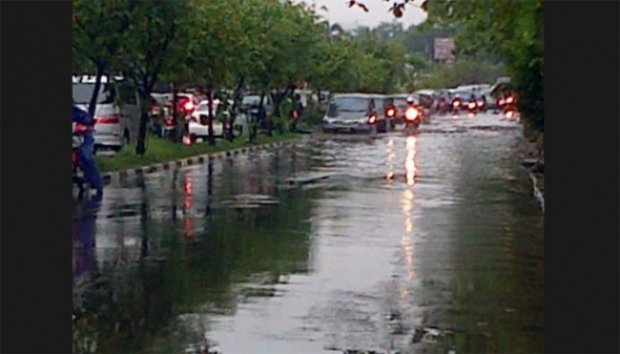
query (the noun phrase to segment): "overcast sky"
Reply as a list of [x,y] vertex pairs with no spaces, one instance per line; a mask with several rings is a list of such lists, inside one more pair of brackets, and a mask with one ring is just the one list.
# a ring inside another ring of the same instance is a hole
[[[426,14],[420,8],[411,5],[407,5],[402,17],[397,20],[389,10],[391,6],[391,2],[387,2],[383,0],[359,0],[368,7],[369,11],[368,13],[358,6],[348,7],[349,0],[306,0],[305,2],[309,4],[315,2],[317,6],[317,12],[328,20],[332,24],[336,22],[340,24],[346,29],[350,29],[359,25],[363,25],[373,27],[383,22],[390,22],[395,21],[403,23],[405,29],[414,24],[419,24],[425,20]],[[327,12],[319,9],[323,4],[328,8]],[[304,0],[294,0],[294,2],[300,3]],[[421,1],[415,1],[418,5]]]

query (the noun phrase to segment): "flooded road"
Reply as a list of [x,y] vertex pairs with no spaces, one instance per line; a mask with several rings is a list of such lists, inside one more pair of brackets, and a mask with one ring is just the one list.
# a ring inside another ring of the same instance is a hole
[[294,147],[255,152],[188,168],[124,180],[107,187],[102,204],[76,203],[74,215],[74,351],[172,353],[197,352],[206,345],[221,353],[339,353],[356,350],[384,353],[432,353],[543,352],[543,217],[532,195],[527,171],[520,166],[521,132],[518,124],[490,114],[474,117],[437,117],[412,137],[397,131],[373,138],[328,136],[298,142]]

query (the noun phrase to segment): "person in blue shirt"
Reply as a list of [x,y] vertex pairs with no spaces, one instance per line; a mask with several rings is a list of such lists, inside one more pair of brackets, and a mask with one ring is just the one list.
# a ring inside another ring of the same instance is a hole
[[[103,193],[103,182],[101,175],[94,157],[94,138],[92,132],[89,130],[83,134],[84,139],[83,143],[79,148],[79,167],[83,172],[86,179],[92,187],[97,190],[96,198],[101,198]],[[80,123],[90,127],[94,125],[94,121],[90,115],[85,111],[81,109],[74,104],[72,108],[72,121],[76,123]]]

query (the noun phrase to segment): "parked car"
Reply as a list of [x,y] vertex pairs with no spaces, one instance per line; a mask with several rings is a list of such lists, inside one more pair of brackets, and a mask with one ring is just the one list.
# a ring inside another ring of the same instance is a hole
[[[205,138],[209,137],[208,124],[208,101],[202,101],[197,107],[191,115],[188,128],[190,137],[195,138]],[[215,137],[219,137],[223,136],[224,128],[223,122],[215,119],[213,121],[213,134]],[[215,116],[219,105],[219,101],[214,100],[213,105],[213,113]]]
[[[108,148],[118,151],[131,142],[137,135],[141,111],[141,101],[136,88],[120,78],[111,78],[104,76],[101,81],[101,85],[97,100],[94,117],[95,123],[93,134],[96,148]],[[81,77],[73,76],[73,82],[72,95],[74,103],[81,108],[87,111],[95,86],[95,81],[93,77],[85,76]]]
[[151,131],[156,135],[160,137],[169,137],[175,128],[175,122],[172,116],[172,103],[168,94],[151,94],[152,100],[150,114],[150,123]]
[[191,115],[194,111],[200,102],[199,98],[195,95],[191,93],[177,93],[177,110],[180,114],[180,116],[184,116]]
[[[261,95],[248,95],[243,97],[241,104],[241,107],[243,111],[250,115],[257,115],[260,107],[260,103]],[[274,106],[273,101],[270,95],[265,95],[263,103],[264,110],[265,108],[266,118],[272,115],[274,111]]]
[[327,113],[323,120],[323,131],[327,133],[368,133],[385,132],[387,129],[387,124],[383,110],[384,106],[383,101],[385,97],[379,95],[375,95],[355,93],[344,93],[340,94],[334,94],[329,100]]

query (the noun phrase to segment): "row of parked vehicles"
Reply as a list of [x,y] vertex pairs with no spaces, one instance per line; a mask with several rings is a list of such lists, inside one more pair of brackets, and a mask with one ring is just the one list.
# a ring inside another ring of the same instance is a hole
[[[154,93],[145,102],[141,98],[136,88],[121,77],[111,77],[104,75],[101,80],[94,116],[95,124],[92,130],[96,149],[107,149],[118,151],[133,141],[137,135],[142,110],[145,106],[149,108],[149,130],[154,134],[162,137],[170,135],[176,127],[176,123],[173,117],[173,98],[171,93]],[[205,138],[209,137],[208,121],[209,105],[205,97],[196,92],[179,92],[177,96],[177,115],[188,125],[189,135],[194,139]],[[257,115],[271,116],[275,110],[271,95],[265,95],[261,110],[260,101],[260,95],[247,95],[242,99],[241,106],[242,115],[238,118],[236,134],[240,134],[247,116]],[[73,76],[72,97],[75,105],[87,111],[95,88],[95,78],[91,76]],[[225,117],[232,106],[231,100],[214,99],[212,109],[214,114],[218,117]],[[213,123],[213,135],[220,138],[225,134],[224,119],[215,119]]]

